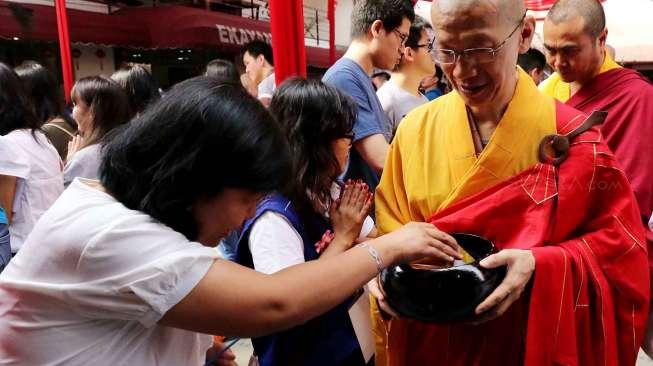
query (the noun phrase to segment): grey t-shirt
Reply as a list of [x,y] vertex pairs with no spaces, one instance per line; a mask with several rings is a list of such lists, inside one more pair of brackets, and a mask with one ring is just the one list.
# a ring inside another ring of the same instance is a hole
[[424,95],[416,96],[403,89],[391,79],[387,82],[377,91],[377,95],[384,110],[388,118],[390,124],[389,128],[393,131],[393,135],[404,116],[417,107],[429,101]]
[[275,78],[275,74],[273,72],[261,81],[261,82],[258,86],[258,99],[265,98],[272,98],[273,94],[276,89]]
[[[371,80],[361,66],[351,59],[341,58],[326,71],[322,81],[337,88],[352,98],[358,106],[356,120],[354,126],[354,143],[375,134],[381,134],[389,142],[392,134],[386,116],[378,99]],[[356,150],[352,149],[350,156],[349,164],[345,179],[363,179],[373,192],[378,184],[380,177],[364,160]]]
[[99,179],[99,169],[101,161],[101,145],[98,143],[83,148],[75,153],[70,161],[66,165],[64,169],[64,186],[68,186],[75,178],[79,177],[89,179]]

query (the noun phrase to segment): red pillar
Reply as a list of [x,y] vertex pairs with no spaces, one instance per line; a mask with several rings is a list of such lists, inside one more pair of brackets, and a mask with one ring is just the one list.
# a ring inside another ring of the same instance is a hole
[[70,43],[69,31],[65,0],[55,0],[55,4],[57,20],[58,34],[61,58],[64,87],[64,95],[67,102],[70,102],[70,94],[73,84],[73,76]]
[[275,72],[275,78],[277,85],[289,77],[296,76],[306,77],[306,61],[304,35],[303,0],[270,0],[270,11],[273,53]]
[[328,6],[327,13],[329,24],[329,62],[331,65],[335,63],[335,14],[336,0],[328,0]]

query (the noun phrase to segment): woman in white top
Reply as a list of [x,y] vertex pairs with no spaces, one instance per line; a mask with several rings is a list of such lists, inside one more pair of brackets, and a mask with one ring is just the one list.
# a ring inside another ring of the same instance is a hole
[[456,243],[431,225],[417,222],[328,259],[301,264],[268,276],[220,258],[214,247],[222,237],[253,215],[258,200],[266,193],[287,185],[289,154],[277,124],[266,109],[239,85],[227,84],[202,76],[176,85],[168,94],[123,129],[105,146],[99,182],[76,179],[39,222],[25,245],[0,276],[0,365],[201,365],[212,340],[208,333],[251,337],[276,331],[307,321],[343,301],[386,266],[423,257],[450,258]]
[[5,209],[9,225],[11,250],[13,254],[19,250],[39,218],[47,210],[63,191],[62,162],[56,150],[39,128],[40,125],[25,94],[22,84],[16,73],[5,64],[0,63],[0,206]]
[[72,115],[77,123],[80,135],[74,137],[68,144],[68,150],[64,172],[64,183],[67,187],[75,177],[79,177],[91,179],[98,179],[98,172],[101,155],[101,145],[106,142],[107,134],[113,129],[129,121],[131,117],[131,111],[127,95],[123,88],[113,80],[100,76],[81,78],[75,84],[71,92],[71,99],[74,106]]

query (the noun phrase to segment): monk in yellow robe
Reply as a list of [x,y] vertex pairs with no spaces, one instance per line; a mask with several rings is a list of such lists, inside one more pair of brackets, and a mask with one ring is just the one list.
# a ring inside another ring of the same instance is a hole
[[[534,30],[534,19],[527,17],[522,0],[434,0],[431,13],[435,36],[433,56],[452,83],[454,91],[409,113],[398,127],[375,197],[377,225],[381,233],[390,232],[411,221],[443,222],[442,228],[461,228],[499,238],[510,238],[513,232],[526,240],[494,242],[505,249],[481,262],[486,267],[508,266],[506,277],[500,286],[476,309],[480,324],[432,325],[395,317],[376,281],[369,284],[374,298],[372,312],[376,342],[376,366],[441,365],[445,366],[590,365],[633,365],[643,334],[648,309],[649,281],[638,274],[648,268],[643,229],[629,224],[638,219],[635,199],[624,175],[610,163],[614,160],[595,127],[571,141],[568,164],[559,167],[538,162],[540,142],[548,135],[580,131],[585,115],[540,93],[528,75],[516,66],[517,54],[528,51]],[[521,184],[521,174],[528,173],[518,191],[531,197],[534,206],[524,213],[504,204],[504,184]],[[491,204],[478,208],[479,223],[470,214],[459,221],[445,217],[490,197]],[[544,209],[550,214],[528,217],[527,213]],[[605,185],[615,186],[609,195],[596,188]],[[587,243],[597,253],[596,263],[585,247]],[[596,338],[584,337],[603,325]],[[604,279],[617,277],[624,275],[612,283]],[[503,215],[507,227],[500,227]],[[556,210],[563,206],[569,213]],[[577,189],[578,203],[573,205]],[[509,225],[523,218],[519,225]],[[618,291],[620,298],[610,297]]]

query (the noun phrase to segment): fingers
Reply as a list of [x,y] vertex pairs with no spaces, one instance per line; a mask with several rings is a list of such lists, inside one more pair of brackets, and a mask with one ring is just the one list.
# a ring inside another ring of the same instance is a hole
[[503,250],[499,252],[491,255],[482,260],[480,263],[481,266],[487,268],[494,268],[509,264],[508,262],[510,257],[510,250]]
[[381,289],[380,280],[378,276],[377,277],[368,282],[368,289],[374,298],[376,298],[379,308],[384,312],[393,317],[400,317],[397,313],[385,300],[385,296]]
[[447,234],[444,233],[438,230],[430,224],[430,227],[426,229],[428,235],[434,240],[430,245],[438,249],[447,255],[447,257],[442,259],[444,259],[450,262],[456,259],[462,259],[462,255],[459,250],[459,247],[455,240]]
[[482,303],[477,306],[476,310],[476,314],[482,314],[495,307],[500,303],[506,299],[512,292],[516,292],[516,289],[512,286],[506,283],[508,279],[506,278]]
[[507,264],[507,273],[505,278],[499,286],[477,307],[476,311],[477,315],[486,312],[493,308],[497,307],[501,302],[513,295],[520,296],[523,290],[530,279],[534,270],[534,264],[532,260],[532,255],[529,251],[517,250],[504,250],[492,256],[487,258],[492,265],[499,263],[498,265]]
[[479,314],[481,315],[473,324],[478,324],[492,320],[497,318],[504,314],[510,307],[513,303],[519,299],[521,293],[517,292],[513,292],[507,296],[500,302],[494,307],[489,309],[483,313]]
[[368,193],[363,204],[361,212],[363,217],[362,216],[363,220],[370,212],[373,204],[373,193],[369,192]]
[[436,260],[442,261],[450,265],[454,260],[455,256],[451,253],[452,249],[436,240],[435,242],[430,244],[430,248],[425,254],[429,257]]
[[354,183],[352,180],[348,180],[345,184],[344,190],[343,190],[341,199],[340,200],[342,205],[349,205],[351,200],[352,190]]
[[229,349],[225,351],[220,355],[220,360],[233,361],[237,358],[231,349]]
[[427,230],[433,237],[452,248],[456,253],[460,252],[460,247],[455,239],[450,235],[438,229],[434,225],[428,224],[429,226]]
[[343,189],[341,195],[340,205],[344,208],[348,209],[349,213],[356,217],[352,217],[358,222],[363,220],[368,215],[373,202],[373,194],[369,191],[369,187],[361,180],[354,181],[348,180]]

